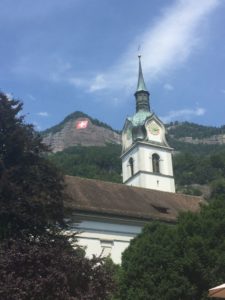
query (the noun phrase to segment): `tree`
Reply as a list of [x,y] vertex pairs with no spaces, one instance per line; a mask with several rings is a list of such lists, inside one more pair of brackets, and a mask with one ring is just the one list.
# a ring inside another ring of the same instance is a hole
[[134,239],[123,255],[122,265],[122,269],[120,277],[120,286],[119,299],[132,299],[136,300],[147,299],[153,300],[157,299],[170,300],[174,299],[191,300],[207,300],[207,291],[211,287],[221,283],[225,280],[225,241],[224,237],[225,219],[225,202],[222,198],[214,201],[208,206],[202,207],[201,212],[197,214],[191,213],[184,213],[179,217],[177,225],[171,226],[163,224],[155,223],[150,224],[145,227],[141,235]]
[[86,300],[107,299],[114,287],[114,283],[112,279],[112,269],[107,268],[104,260],[100,258],[96,258],[88,259],[84,257],[84,253],[78,249],[75,251],[67,242],[64,237],[46,238],[42,237],[38,243],[34,241],[28,243],[22,239],[10,240],[1,244],[0,249],[0,299],[9,300],[38,300],[42,299],[47,300]]
[[51,164],[41,155],[47,150],[46,146],[42,143],[40,136],[34,131],[33,126],[24,123],[24,117],[19,114],[23,107],[22,103],[17,100],[9,100],[6,95],[0,93],[0,238],[19,235],[25,232],[35,235],[46,230],[49,224],[62,223],[63,219],[63,178],[52,164]]
[[77,247],[72,247],[70,240],[71,236],[63,235],[60,230],[64,228],[63,215],[63,200],[65,196],[63,178],[57,169],[43,155],[48,150],[42,142],[40,137],[34,130],[32,126],[24,123],[24,117],[19,115],[22,109],[22,102],[15,100],[9,100],[6,95],[0,93],[0,299],[9,300],[42,300],[84,300],[107,299],[114,287],[112,276],[113,270],[107,267],[103,258],[86,259],[83,251]]

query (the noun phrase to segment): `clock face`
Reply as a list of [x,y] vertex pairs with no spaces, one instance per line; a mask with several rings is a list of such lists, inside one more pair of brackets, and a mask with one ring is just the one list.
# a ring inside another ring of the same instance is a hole
[[122,142],[123,150],[127,149],[128,148],[132,145],[132,134],[131,127],[129,126],[123,131],[122,136]]
[[131,129],[129,127],[127,130],[127,139],[130,140],[132,136]]
[[147,125],[148,130],[150,134],[155,135],[155,136],[160,134],[160,128],[155,122],[151,122],[151,123]]

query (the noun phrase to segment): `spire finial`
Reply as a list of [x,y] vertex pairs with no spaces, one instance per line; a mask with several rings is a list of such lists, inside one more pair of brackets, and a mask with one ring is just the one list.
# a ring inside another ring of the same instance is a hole
[[[139,52],[138,56],[139,60],[139,68],[138,81],[137,88],[136,92],[141,91],[146,91],[147,93],[147,89],[145,84],[143,75],[142,71],[141,60],[141,55]],[[139,47],[140,49],[140,46]]]
[[150,95],[147,89],[145,84],[143,75],[142,71],[141,60],[141,54],[138,54],[139,64],[139,69],[138,78],[137,89],[135,93],[136,101],[136,110],[137,112],[141,110],[148,111],[150,111],[149,99],[149,95]]
[[141,55],[141,45],[139,43],[138,50],[138,57],[140,61]]

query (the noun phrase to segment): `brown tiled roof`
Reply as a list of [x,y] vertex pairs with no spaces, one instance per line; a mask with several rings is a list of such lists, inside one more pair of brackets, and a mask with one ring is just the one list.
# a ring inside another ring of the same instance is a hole
[[70,176],[66,176],[65,178],[68,197],[64,204],[66,209],[72,212],[83,212],[109,215],[146,220],[160,220],[174,223],[180,211],[190,211],[194,212],[199,210],[200,203],[204,203],[203,198],[199,197],[172,193],[134,187],[116,183],[106,182],[98,180],[88,179]]

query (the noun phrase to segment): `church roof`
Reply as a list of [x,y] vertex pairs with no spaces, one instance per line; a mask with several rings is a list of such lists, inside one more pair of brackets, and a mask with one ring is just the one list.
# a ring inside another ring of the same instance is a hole
[[139,111],[135,113],[132,117],[128,117],[128,120],[131,121],[132,125],[135,126],[139,126],[144,124],[146,120],[146,118],[152,115],[152,113],[150,111],[140,110]]
[[129,186],[126,185],[96,180],[70,176],[65,176],[66,190],[68,196],[64,204],[67,211],[72,212],[83,212],[104,215],[137,219],[144,220],[158,220],[168,222],[175,222],[177,217],[180,212],[187,211],[195,212],[199,210],[200,204],[204,202],[203,198],[199,197],[172,193],[153,190]]

